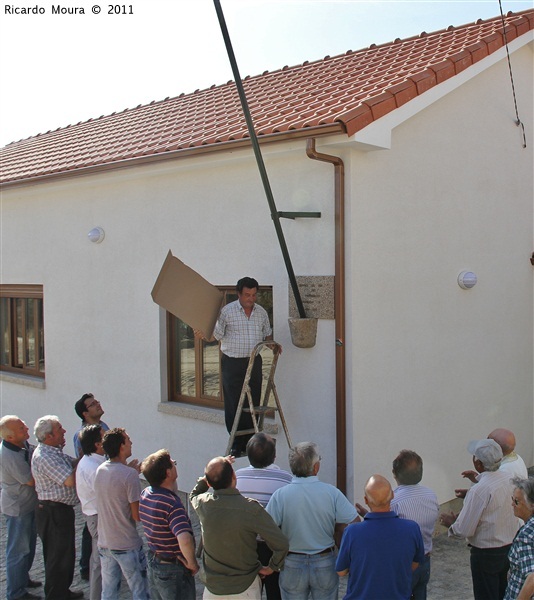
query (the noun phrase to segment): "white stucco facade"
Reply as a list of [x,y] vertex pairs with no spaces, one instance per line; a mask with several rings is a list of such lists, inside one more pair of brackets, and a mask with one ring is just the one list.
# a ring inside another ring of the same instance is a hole
[[[518,104],[526,129],[527,149],[517,129],[506,60],[490,57],[477,65],[476,77],[467,77],[400,122],[391,131],[389,147],[378,149],[343,136],[316,141],[318,150],[340,156],[345,164],[346,239],[348,495],[361,502],[365,478],[376,472],[390,476],[392,459],[402,447],[417,450],[425,461],[424,483],[434,488],[442,502],[453,497],[453,489],[464,484],[458,474],[471,466],[466,444],[500,426],[515,431],[519,452],[530,466],[534,464],[533,333],[533,214],[532,43],[517,40],[512,54]],[[102,403],[108,425],[126,427],[133,441],[133,455],[140,458],[164,446],[179,460],[179,487],[188,491],[208,460],[224,451],[228,437],[219,411],[187,407],[187,415],[167,405],[165,326],[161,311],[149,294],[168,250],[215,285],[231,285],[247,274],[274,288],[274,337],[284,348],[277,370],[277,387],[293,441],[314,440],[320,445],[322,457],[321,479],[335,484],[335,424],[334,321],[320,320],[316,347],[302,350],[292,346],[287,325],[289,282],[251,149],[193,157],[8,189],[2,193],[2,282],[44,284],[46,375],[44,387],[1,375],[2,414],[16,413],[31,426],[41,414],[58,414],[68,433],[67,451],[72,451],[72,435],[79,424],[72,405],[85,392],[91,391]],[[304,140],[264,146],[263,153],[279,211],[321,211],[321,218],[282,222],[296,275],[334,275],[334,168],[307,158]],[[469,291],[459,288],[456,276],[465,269],[477,273],[479,283]],[[87,232],[100,225],[107,236],[100,245],[88,242]],[[287,468],[287,447],[280,431],[277,463]]]

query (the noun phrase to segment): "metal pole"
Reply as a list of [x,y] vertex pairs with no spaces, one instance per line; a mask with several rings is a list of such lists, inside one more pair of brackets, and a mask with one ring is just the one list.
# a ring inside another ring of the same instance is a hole
[[255,155],[260,174],[276,231],[296,303],[300,318],[306,318],[305,310],[303,305],[298,286],[289,255],[282,228],[262,156],[249,109],[244,89],[237,65],[231,42],[219,0],[214,0],[214,3],[233,73],[245,118]]

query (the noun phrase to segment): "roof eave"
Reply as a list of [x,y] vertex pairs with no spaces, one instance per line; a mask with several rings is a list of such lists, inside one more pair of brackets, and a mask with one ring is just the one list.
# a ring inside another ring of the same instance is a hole
[[[84,176],[92,175],[120,169],[131,168],[154,163],[219,152],[231,151],[252,146],[249,137],[243,139],[220,142],[132,158],[124,159],[87,167],[76,168],[59,172],[43,174],[38,176],[0,182],[0,189],[5,190],[17,187],[27,186]],[[338,134],[346,134],[346,130],[341,121],[331,124],[264,135],[258,138],[260,145],[311,137],[321,137]]]

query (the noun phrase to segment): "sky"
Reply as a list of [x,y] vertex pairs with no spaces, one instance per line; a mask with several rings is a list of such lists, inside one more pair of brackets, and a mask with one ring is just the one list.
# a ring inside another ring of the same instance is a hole
[[[233,78],[213,0],[123,0],[131,4],[106,4],[96,0],[32,0],[5,0],[0,9],[0,147],[11,142],[100,116],[227,82]],[[218,0],[223,11],[241,77],[315,60],[390,41],[496,16],[500,14],[499,0]],[[504,13],[532,8],[534,0],[500,0]],[[41,14],[20,14],[25,7],[35,7]]]

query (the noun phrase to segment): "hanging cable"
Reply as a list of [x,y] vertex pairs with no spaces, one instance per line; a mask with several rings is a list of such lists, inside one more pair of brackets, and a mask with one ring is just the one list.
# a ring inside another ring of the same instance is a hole
[[499,4],[504,38],[507,56],[510,77],[513,96],[516,115],[516,125],[521,127],[522,131],[523,141],[523,148],[527,147],[525,131],[524,125],[519,116],[514,82],[512,69],[508,45],[505,28],[505,20],[501,0],[499,0]]

